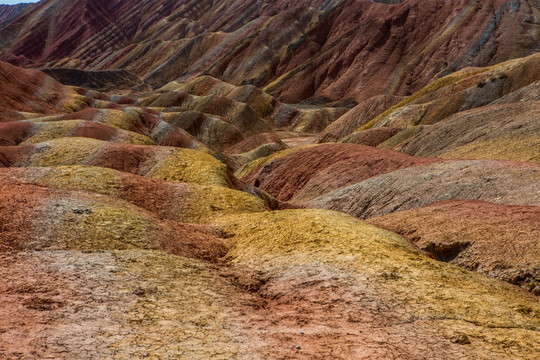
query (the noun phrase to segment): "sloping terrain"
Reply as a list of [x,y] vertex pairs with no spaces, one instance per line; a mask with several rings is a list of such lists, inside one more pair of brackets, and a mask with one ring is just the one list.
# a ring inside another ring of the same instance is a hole
[[460,200],[458,201],[444,201],[413,210],[401,211],[380,217],[369,219],[370,223],[403,235],[419,248],[431,254],[437,259],[454,263],[504,280],[523,287],[537,295],[540,295],[540,218],[540,209],[536,207],[498,205],[480,201]]
[[64,68],[46,68],[41,70],[61,83],[67,85],[83,87],[89,89],[101,91],[120,90],[146,90],[148,87],[141,79],[125,70],[84,71],[84,70]]
[[43,73],[38,71],[26,70],[20,69],[6,63],[0,61],[0,78],[1,82],[0,103],[2,110],[0,113],[0,121],[20,120],[24,118],[24,113],[35,113],[48,114],[76,110],[85,107],[84,99],[73,90],[55,81],[48,77]]
[[[356,144],[323,144],[284,150],[238,168],[261,190],[236,178],[227,164],[233,160],[190,137],[176,126],[165,121],[168,108],[184,111],[175,91],[157,93],[147,98],[113,96],[61,85],[42,74],[8,67],[3,77],[48,82],[48,89],[61,89],[63,96],[48,97],[37,84],[33,87],[9,86],[2,91],[8,121],[2,122],[0,214],[1,312],[8,315],[0,319],[0,355],[7,359],[56,356],[69,353],[68,358],[149,357],[177,356],[198,359],[359,358],[435,358],[441,354],[450,359],[461,357],[535,359],[537,352],[540,305],[535,298],[500,282],[425,257],[397,235],[372,226],[344,214],[318,210],[268,210],[292,206],[271,198],[263,189],[275,194],[280,201],[330,196],[338,187],[405,172],[431,171],[458,166],[460,162],[418,157]],[[481,174],[492,174],[493,191],[485,190],[486,200],[537,206],[537,166],[494,162],[471,163],[470,167]],[[217,111],[232,124],[238,104],[252,113],[264,132],[247,138],[229,151],[236,157],[261,144],[282,144],[256,101],[248,105],[250,96],[241,98],[246,104],[218,94],[233,107],[214,107],[204,100],[197,108],[206,112]],[[516,282],[534,293],[536,277],[529,275],[531,268],[512,261],[510,265],[525,280]],[[211,92],[186,84],[191,105]],[[172,143],[158,130],[162,125],[187,140]],[[166,100],[171,102],[149,108],[142,105]],[[522,242],[531,240],[535,227],[520,230],[533,233]],[[496,276],[509,281],[512,271]],[[526,195],[508,187],[518,184]],[[78,106],[64,107],[67,98]],[[417,191],[432,194],[426,185]]]
[[[538,69],[540,57],[536,54],[525,58],[513,60],[486,68],[466,69],[438,80],[366,122],[350,135],[344,135],[335,126],[347,120],[348,114],[344,115],[327,129],[328,134],[322,139],[332,139],[342,135],[341,142],[363,143],[370,140],[374,131],[395,134],[375,145],[382,148],[392,148],[412,155],[439,156],[444,158],[483,159],[500,159],[538,162],[538,135],[540,131],[540,125],[537,119],[537,102],[539,98],[538,86],[539,76]],[[396,128],[402,130],[396,133]]]
[[332,191],[312,200],[308,204],[313,207],[342,211],[364,219],[387,214],[400,210],[409,210],[444,200],[471,199],[513,205],[540,206],[540,166],[535,164],[489,160],[464,160],[446,162],[403,169],[384,174]]
[[27,3],[20,3],[22,4],[10,5],[0,5],[0,27],[5,27],[13,20],[23,12],[31,4]]
[[538,49],[538,4],[534,1],[513,1],[503,0],[477,1],[463,0],[450,2],[409,0],[396,2],[351,0],[267,1],[228,0],[217,3],[213,1],[153,1],[55,0],[36,4],[1,31],[2,59],[20,65],[37,67],[50,66],[72,67],[90,70],[127,69],[156,88],[176,78],[186,80],[206,73],[237,85],[250,84],[265,88],[271,94],[288,102],[295,102],[310,98],[336,101],[349,98],[359,102],[384,93],[391,95],[408,95],[440,76],[470,66],[484,66],[531,54]]
[[[300,202],[315,198],[335,189],[354,184],[367,179],[381,174],[408,167],[439,162],[441,160],[433,158],[411,157],[399,152],[352,144],[324,144],[276,153],[272,158],[267,158],[243,178],[247,182],[268,192],[280,200]],[[246,173],[246,169],[241,170]]]
[[540,101],[526,101],[518,103],[501,104],[482,107],[478,109],[461,112],[434,125],[424,132],[412,138],[403,149],[404,152],[415,155],[434,156],[445,158],[474,158],[479,159],[488,158],[526,161],[540,163],[540,158],[537,151],[540,147],[540,128],[538,120],[540,115]]
[[215,1],[48,0],[31,5],[19,14],[4,15],[5,26],[0,25],[0,59],[0,65],[0,359],[345,359],[464,359],[537,360],[540,356],[540,116],[539,68],[540,4],[536,1],[498,1],[231,0]]

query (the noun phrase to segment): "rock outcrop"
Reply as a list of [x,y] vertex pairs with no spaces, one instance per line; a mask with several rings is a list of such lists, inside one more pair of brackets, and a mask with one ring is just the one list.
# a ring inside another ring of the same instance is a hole
[[378,175],[409,167],[434,163],[442,161],[435,158],[413,157],[394,151],[353,144],[322,144],[278,153],[272,157],[266,159],[247,175],[243,177],[245,181],[266,191],[282,201],[289,201],[300,203],[310,200],[342,187],[349,186]]
[[25,10],[31,4],[27,3],[20,3],[22,4],[10,5],[0,5],[0,28],[7,26],[11,22]]
[[248,84],[262,87],[274,96],[287,102],[297,102],[309,98],[336,101],[349,98],[361,102],[377,95],[409,95],[436,78],[469,66],[484,66],[530,54],[538,50],[538,4],[533,1],[490,0],[481,2],[465,0],[450,2],[413,0],[400,2],[347,0],[271,1],[251,1],[229,0],[219,4],[209,0],[181,2],[166,1],[90,0],[55,0],[35,4],[0,32],[3,59],[19,65],[38,67],[73,67],[88,70],[127,69],[157,88],[176,78],[187,80],[206,73],[237,85]]

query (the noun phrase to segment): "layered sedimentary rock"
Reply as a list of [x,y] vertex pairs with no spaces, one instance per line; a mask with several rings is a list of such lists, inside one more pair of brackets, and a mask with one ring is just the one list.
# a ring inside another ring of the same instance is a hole
[[461,112],[434,125],[409,140],[407,145],[403,147],[403,151],[410,154],[429,156],[438,156],[444,158],[474,158],[478,159],[490,158],[536,162],[540,163],[540,155],[538,151],[540,147],[540,100],[487,106],[473,110]]
[[538,55],[496,64],[538,51],[538,2],[526,1],[322,1],[211,1],[51,0],[32,5],[0,30],[0,58],[29,67],[45,67],[52,76],[0,62],[0,302],[0,359],[58,358],[323,359],[538,359],[540,355],[539,254],[540,178],[538,133]]
[[540,242],[540,208],[534,207],[499,205],[485,202],[468,200],[440,202],[414,210],[401,211],[380,217],[369,219],[370,223],[403,235],[419,248],[441,261],[447,261],[518,285],[540,296]]
[[8,24],[23,12],[31,4],[25,3],[13,5],[0,5],[0,27],[4,27]]
[[540,206],[540,168],[538,164],[492,160],[460,160],[407,168],[380,175],[355,184],[332,191],[308,202],[308,206],[342,211],[363,219],[384,215],[398,211],[418,208],[442,200],[472,199],[501,204],[532,206]]
[[509,1],[505,0],[444,2],[434,1],[377,2],[352,0],[342,1],[249,1],[229,0],[217,3],[210,1],[139,1],[135,3],[128,1],[55,0],[36,4],[0,32],[4,60],[27,66],[59,66],[95,70],[124,68],[145,79],[153,86],[160,86],[176,78],[187,79],[203,74],[209,74],[236,85],[251,84],[262,87],[275,96],[288,102],[296,102],[307,98],[335,100],[350,98],[360,102],[376,95],[408,95],[440,76],[470,66],[483,66],[530,54],[538,49],[538,3],[531,1]]
[[[466,69],[430,83],[426,87],[368,121],[353,133],[339,140],[345,142],[360,143],[371,137],[369,133],[377,129],[388,129],[377,131],[394,132],[390,129],[402,128],[404,129],[376,146],[383,148],[391,148],[411,154],[449,158],[479,159],[488,158],[538,162],[538,134],[540,134],[540,124],[537,120],[537,108],[540,97],[538,89],[538,69],[540,57],[536,54],[525,58],[510,61],[485,68]],[[327,132],[349,118],[347,113],[328,128]]]
[[320,196],[333,190],[356,183],[381,174],[408,167],[440,162],[441,160],[433,158],[414,157],[390,150],[376,149],[372,147],[350,144],[323,144],[277,153],[270,158],[264,158],[262,163],[249,164],[258,166],[254,170],[243,168],[242,173],[249,172],[242,178],[247,182],[268,192],[280,200],[285,201],[303,202]]
[[141,79],[125,70],[112,70],[90,71],[68,68],[46,68],[41,70],[61,83],[66,85],[83,87],[89,89],[101,91],[118,90],[133,90],[137,91],[148,90],[148,85],[144,83]]
[[400,102],[404,98],[393,96],[381,95],[369,99],[356,106],[323,130],[319,136],[319,142],[323,143],[336,141],[352,133],[359,128],[384,111]]
[[0,121],[20,120],[24,118],[24,113],[37,113],[46,114],[57,113],[76,110],[86,107],[85,99],[77,94],[74,90],[62,85],[46,75],[42,72],[18,68],[4,62],[0,62],[0,105],[3,109],[0,113]]

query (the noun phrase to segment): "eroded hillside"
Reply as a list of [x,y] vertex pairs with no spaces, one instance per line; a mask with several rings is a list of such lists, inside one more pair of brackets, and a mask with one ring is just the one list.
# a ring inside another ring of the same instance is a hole
[[[17,359],[538,359],[540,352],[540,118],[537,4],[531,1],[274,1],[48,1],[30,6],[0,31],[1,57],[21,67],[0,61],[0,313],[0,359]],[[47,67],[44,72],[23,67]]]
[[503,0],[417,1],[312,0],[250,1],[241,0],[201,1],[54,0],[38,2],[0,32],[1,59],[28,67],[72,67],[89,70],[125,69],[142,78],[156,89],[177,78],[185,81],[201,75],[210,75],[236,85],[255,85],[287,103],[309,99],[316,101],[363,101],[378,95],[409,95],[437,78],[469,66],[484,66],[531,54],[539,50],[539,7],[536,1]]

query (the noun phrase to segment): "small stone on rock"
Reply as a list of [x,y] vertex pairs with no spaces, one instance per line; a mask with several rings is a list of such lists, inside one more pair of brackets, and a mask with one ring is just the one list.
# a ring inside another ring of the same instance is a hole
[[471,342],[467,335],[463,334],[458,334],[451,339],[452,342],[457,344],[464,345],[471,344]]

